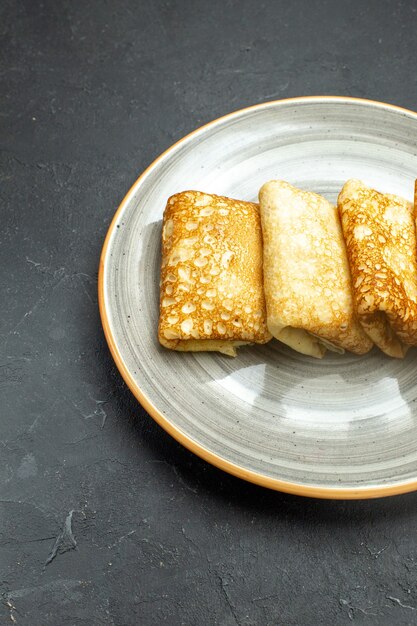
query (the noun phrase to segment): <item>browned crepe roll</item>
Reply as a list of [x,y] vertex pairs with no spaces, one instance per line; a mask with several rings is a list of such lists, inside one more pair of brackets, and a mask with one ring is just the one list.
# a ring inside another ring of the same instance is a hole
[[271,336],[267,329],[262,266],[262,238],[258,205],[225,197],[194,191],[185,191],[172,196],[167,203],[163,217],[160,301],[160,313],[158,335],[160,343],[167,348],[180,351],[216,351],[236,357],[236,347],[250,343],[264,343],[270,340]]
[[320,195],[298,189],[286,182],[277,180],[265,183],[259,193],[264,248],[264,285],[267,309],[267,325],[274,337],[302,353],[319,358],[323,356],[327,348],[341,352],[348,350],[358,354],[366,353],[371,349],[372,343],[358,323],[354,314],[351,289],[351,278],[337,208]]
[[354,303],[359,321],[367,334],[383,352],[391,356],[400,358],[404,356],[409,346],[417,344],[417,256],[415,214],[413,204],[396,195],[381,193],[368,187],[359,180],[352,179],[346,182],[338,198],[338,205],[342,220],[342,225],[347,247],[353,282]]

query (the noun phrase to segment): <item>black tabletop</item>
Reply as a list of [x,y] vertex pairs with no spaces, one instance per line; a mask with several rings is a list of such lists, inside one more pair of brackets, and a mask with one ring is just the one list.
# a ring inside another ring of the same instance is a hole
[[268,100],[301,95],[329,94],[365,97],[417,109],[417,1],[304,1],[96,0],[92,2],[5,0],[0,4],[0,196],[1,344],[0,359],[0,576],[1,586],[0,623],[20,626],[261,625],[417,624],[417,494],[372,501],[319,501],[272,492],[224,474],[181,447],[153,422],[126,388],[110,356],[100,324],[97,301],[97,268],[107,226],[125,193],[144,168],[169,145],[199,125],[238,108]]

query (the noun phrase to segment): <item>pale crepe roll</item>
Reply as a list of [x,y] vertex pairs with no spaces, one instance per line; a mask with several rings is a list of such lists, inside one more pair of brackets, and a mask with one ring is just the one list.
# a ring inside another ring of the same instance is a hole
[[265,343],[271,339],[266,324],[266,312],[263,288],[262,261],[262,238],[258,205],[196,191],[185,191],[169,198],[163,217],[159,334],[159,342],[167,348],[180,351],[216,351],[236,357],[236,347],[250,343]]
[[415,217],[413,204],[398,196],[381,193],[368,187],[359,180],[352,179],[346,182],[339,195],[338,205],[342,220],[342,225],[347,247],[352,277],[354,301],[359,321],[370,338],[388,355],[399,358],[403,357],[410,345],[417,345],[417,259]]
[[267,309],[267,325],[273,336],[301,353],[319,358],[323,356],[327,348],[341,352],[347,350],[360,354],[368,352],[373,345],[356,320],[353,309],[350,272],[339,219],[336,207],[319,195],[298,189],[286,182],[277,180],[266,183],[260,190],[259,195],[264,247],[264,285]]

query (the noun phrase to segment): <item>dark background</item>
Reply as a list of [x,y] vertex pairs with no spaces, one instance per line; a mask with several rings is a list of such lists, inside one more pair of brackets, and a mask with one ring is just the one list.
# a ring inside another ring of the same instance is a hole
[[0,624],[36,626],[216,625],[227,626],[273,625],[417,624],[417,495],[362,502],[315,501],[268,491],[228,476],[192,455],[163,432],[133,399],[114,366],[103,337],[97,306],[97,270],[101,247],[109,222],[124,194],[145,167],[169,145],[199,125],[238,108],[268,100],[311,94],[353,95],[417,108],[417,1],[172,1],[96,0],[92,2],[3,0],[0,4],[0,209],[0,577],[1,585]]

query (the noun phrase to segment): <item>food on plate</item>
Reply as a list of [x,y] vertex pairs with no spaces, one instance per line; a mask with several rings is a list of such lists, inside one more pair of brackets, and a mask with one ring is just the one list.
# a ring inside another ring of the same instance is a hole
[[361,328],[354,314],[350,271],[337,208],[318,194],[298,189],[285,181],[276,180],[265,183],[259,191],[260,208],[263,238],[263,267],[268,329],[274,337],[301,353],[319,358],[323,357],[327,349],[341,352],[348,350],[358,354],[365,354],[374,344]]
[[162,253],[160,295],[160,313],[158,335],[160,343],[167,348],[180,351],[217,351],[230,356],[236,356],[236,347],[251,343],[265,343],[271,339],[266,324],[266,311],[263,287],[262,252],[262,235],[258,205],[198,191],[184,191],[169,198],[164,212],[162,236]]
[[393,357],[403,357],[410,345],[417,345],[417,250],[416,243],[415,210],[412,203],[396,195],[381,193],[368,187],[361,181],[353,179],[347,181],[339,194],[338,203],[352,276],[354,302],[358,318],[365,332],[382,351]]

